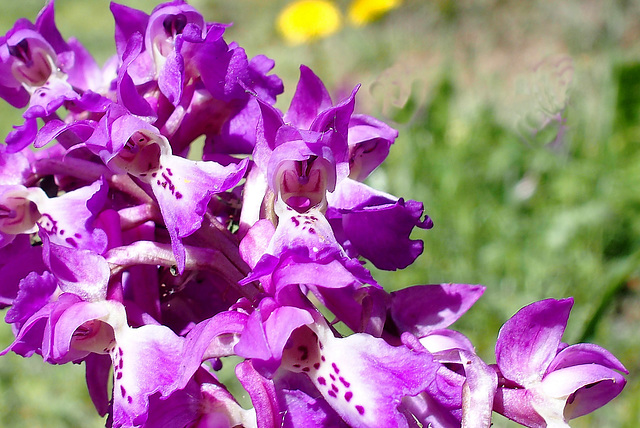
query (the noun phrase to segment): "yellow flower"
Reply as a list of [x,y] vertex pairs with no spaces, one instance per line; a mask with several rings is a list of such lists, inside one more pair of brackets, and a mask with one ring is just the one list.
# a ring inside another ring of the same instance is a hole
[[355,0],[350,4],[349,14],[349,18],[352,23],[357,26],[362,26],[377,19],[392,9],[399,7],[403,0]]
[[280,14],[277,21],[278,30],[287,41],[292,44],[299,44],[307,42],[333,34],[340,29],[342,22],[341,13],[334,3],[326,0],[299,0],[293,2],[286,7]]

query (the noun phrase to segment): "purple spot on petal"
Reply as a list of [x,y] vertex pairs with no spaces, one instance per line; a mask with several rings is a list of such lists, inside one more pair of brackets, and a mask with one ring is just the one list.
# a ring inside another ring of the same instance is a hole
[[341,382],[345,387],[349,387],[350,385],[350,383],[346,381],[343,377],[339,377],[339,379]]
[[126,391],[123,385],[120,385],[121,394],[123,398],[126,396]]
[[294,366],[292,367],[299,368],[301,367],[301,365],[297,363],[292,365]]
[[299,346],[298,349],[301,353],[300,359],[303,360],[309,359],[308,358],[308,348],[305,346]]
[[339,374],[340,370],[339,369],[335,363],[332,363],[332,366],[336,374]]
[[339,388],[334,384],[331,384],[331,389],[336,392],[339,392]]
[[329,390],[328,393],[328,395],[334,398],[337,398],[337,394],[333,390]]
[[122,372],[118,371],[117,370],[116,379],[121,379],[122,377]]
[[356,409],[360,415],[363,415],[365,412],[365,410],[363,406],[359,405],[358,405],[354,407],[356,408]]
[[309,372],[310,370],[310,368],[308,367],[303,367],[302,370],[304,372]]
[[175,194],[175,198],[177,199],[181,199],[183,196],[180,192],[176,192]]
[[291,217],[292,222],[294,223],[296,227],[298,227],[300,223],[299,222],[295,217]]
[[321,361],[324,361],[322,362],[326,361],[326,359],[322,354],[321,357]]
[[123,361],[124,360],[120,359],[118,365],[119,369],[122,369],[123,367]]
[[309,228],[309,233],[312,234],[316,234],[316,232],[314,228]]
[[131,396],[128,396],[127,399],[128,403],[131,404],[132,404],[132,400],[133,401]]
[[336,377],[332,374],[329,375],[330,377],[333,381],[336,381]]
[[349,391],[345,393],[344,397],[347,402],[348,402],[352,399],[353,395],[354,394],[350,391]]
[[326,385],[326,381],[324,377],[318,377],[318,383],[321,385]]
[[72,238],[66,238],[65,241],[68,244],[72,247],[77,248],[78,246],[77,241]]
[[314,369],[318,370],[320,367],[320,363],[316,363],[313,365]]

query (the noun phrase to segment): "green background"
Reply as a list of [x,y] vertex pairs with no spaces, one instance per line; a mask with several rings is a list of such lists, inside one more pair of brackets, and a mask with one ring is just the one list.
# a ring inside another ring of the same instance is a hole
[[[576,302],[563,340],[569,343],[592,341],[612,351],[631,372],[625,391],[607,407],[572,422],[575,427],[637,427],[640,416],[640,392],[637,380],[640,367],[640,192],[640,3],[631,1],[566,0],[561,2],[489,0],[412,0],[375,23],[357,29],[348,25],[330,38],[301,46],[287,46],[275,31],[275,16],[286,2],[253,0],[192,1],[208,21],[234,22],[224,38],[237,41],[252,56],[265,53],[276,61],[275,72],[284,79],[286,91],[277,105],[285,110],[294,90],[300,64],[310,65],[339,99],[360,82],[357,109],[388,121],[401,132],[387,162],[369,178],[369,184],[396,195],[421,201],[436,225],[431,231],[416,231],[415,238],[424,240],[425,252],[412,266],[401,272],[373,272],[380,283],[392,290],[414,284],[450,282],[482,284],[487,287],[484,297],[453,327],[468,335],[485,361],[494,362],[493,349],[499,327],[522,306],[539,299],[573,296]],[[37,356],[27,360],[12,354],[0,358],[0,427],[87,427],[104,425],[87,397],[82,366],[48,366]],[[56,1],[56,20],[64,37],[77,37],[102,64],[114,51],[112,18],[106,1]],[[0,33],[5,33],[19,16],[34,20],[43,1],[25,0],[0,4]],[[0,107],[1,137],[5,136],[21,115],[3,103]],[[561,112],[565,134],[558,145],[547,144],[559,133],[557,125],[541,126],[543,118]],[[10,327],[1,325],[0,349],[12,342]],[[150,12],[155,2],[129,0],[125,4]],[[494,427],[515,426],[503,418],[495,417]],[[337,2],[344,11],[349,2]]]

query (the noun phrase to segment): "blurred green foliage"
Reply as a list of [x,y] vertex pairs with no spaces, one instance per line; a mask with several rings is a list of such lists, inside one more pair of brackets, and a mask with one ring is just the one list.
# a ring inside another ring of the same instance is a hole
[[[564,340],[571,343],[587,339],[612,351],[630,370],[628,387],[611,405],[573,422],[572,426],[636,427],[640,416],[640,337],[637,333],[640,317],[640,145],[640,5],[630,1],[571,0],[562,2],[493,0],[428,1],[410,0],[380,21],[364,28],[346,28],[329,38],[310,45],[292,47],[284,45],[275,32],[274,20],[285,1],[236,0],[204,1],[191,1],[210,21],[233,22],[226,39],[238,41],[251,56],[263,53],[276,60],[276,71],[285,81],[286,92],[277,105],[285,110],[294,89],[301,62],[315,70],[339,98],[359,82],[358,109],[391,122],[401,133],[386,163],[369,178],[370,184],[399,196],[422,201],[436,226],[430,231],[417,231],[414,238],[424,240],[426,250],[414,265],[401,272],[373,272],[380,283],[392,290],[414,284],[449,282],[479,283],[488,287],[483,297],[454,327],[469,335],[481,356],[492,363],[496,335],[502,323],[523,306],[537,299],[573,296],[575,303]],[[0,358],[0,426],[100,426],[104,422],[94,414],[85,391],[82,366],[49,367],[38,356],[25,360],[13,355]],[[102,63],[113,51],[113,25],[106,0],[84,2],[57,0],[57,20],[64,37],[77,36]],[[43,2],[26,0],[3,3],[0,7],[0,31],[5,32],[19,15],[34,19]],[[3,137],[21,115],[2,105],[0,120]],[[155,2],[132,0],[124,3],[150,12]],[[12,341],[8,326],[0,330],[0,348]],[[493,426],[515,426],[498,416]]]

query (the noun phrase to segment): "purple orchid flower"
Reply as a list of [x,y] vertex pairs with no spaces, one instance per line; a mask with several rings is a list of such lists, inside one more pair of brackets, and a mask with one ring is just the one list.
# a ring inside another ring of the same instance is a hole
[[494,403],[494,410],[519,423],[529,427],[566,426],[568,420],[590,413],[616,397],[625,386],[626,380],[620,373],[628,373],[625,367],[608,351],[594,344],[579,344],[568,346],[561,343],[561,338],[564,332],[573,303],[572,297],[561,300],[549,299],[530,304],[519,311],[501,328],[496,345],[496,359],[500,382]]
[[263,172],[271,189],[277,197],[301,212],[324,202],[327,191],[333,191],[337,183],[348,175],[348,151],[347,132],[349,120],[354,108],[356,88],[347,99],[334,106],[326,89],[318,77],[307,67],[301,66],[300,79],[289,109],[283,118],[276,109],[265,103],[260,103],[262,111],[262,120],[258,129],[258,138],[253,155],[255,163]]
[[[322,399],[349,425],[367,427],[379,426],[400,427],[409,426],[407,419],[398,408],[404,396],[416,395],[425,389],[434,379],[437,366],[429,354],[412,351],[404,346],[394,347],[380,339],[361,333],[342,338],[337,337],[319,315],[297,307],[281,306],[265,298],[247,322],[247,326],[235,348],[237,354],[251,359],[255,369],[278,384],[279,373],[287,377],[292,373],[307,379],[311,382]],[[253,382],[264,383],[254,377]]]
[[18,299],[8,314],[8,321],[19,323],[20,328],[14,343],[0,354],[13,351],[26,357],[39,352],[46,361],[57,364],[81,360],[92,354],[109,355],[114,371],[112,412],[113,426],[137,426],[144,422],[148,414],[149,398],[157,393],[164,397],[184,388],[203,360],[228,355],[229,347],[225,342],[216,343],[216,337],[237,333],[244,328],[244,315],[236,313],[223,313],[194,327],[185,338],[178,336],[165,326],[153,324],[131,327],[127,323],[128,315],[122,303],[96,296],[89,302],[70,292],[64,292],[70,288],[60,283],[63,293],[56,297],[56,277],[46,273],[40,277],[22,283]]
[[[157,118],[155,124],[170,141],[175,153],[183,154],[193,140],[200,135],[206,135],[205,160],[214,160],[216,153],[238,153],[249,154],[253,150],[259,106],[246,90],[258,94],[267,103],[274,104],[276,96],[283,91],[282,81],[276,76],[266,75],[274,66],[273,61],[261,55],[249,61],[243,48],[233,43],[228,45],[222,37],[228,25],[206,22],[198,11],[182,0],[159,4],[149,16],[143,12],[113,3],[111,7],[116,23],[116,45],[121,62],[117,82],[119,101],[132,112],[139,115]],[[156,95],[155,86],[163,96]]]
[[[22,18],[0,41],[0,96],[17,109],[26,107],[23,124],[15,128],[0,151],[0,303],[16,338],[0,355],[12,352],[27,357],[37,354],[48,364],[85,363],[88,393],[108,427],[396,427],[488,428],[494,410],[527,426],[566,426],[566,421],[604,405],[624,388],[626,368],[607,351],[593,344],[564,345],[560,342],[573,301],[542,301],[524,308],[503,326],[496,347],[497,367],[482,362],[469,338],[449,327],[481,297],[485,287],[461,284],[419,285],[388,293],[374,279],[365,262],[388,271],[407,267],[423,252],[423,242],[411,238],[414,229],[433,227],[422,203],[375,190],[362,182],[385,160],[399,132],[370,116],[356,113],[356,88],[335,104],[321,79],[304,65],[288,110],[284,114],[274,106],[283,82],[271,72],[275,62],[261,54],[250,59],[240,45],[223,39],[228,25],[211,22],[183,0],[161,3],[149,13],[114,3],[116,53],[102,70],[75,39],[64,40],[55,25],[53,0],[46,5],[33,24]],[[226,357],[240,358],[234,372],[254,406],[245,410],[215,375],[227,362]],[[204,138],[201,162],[192,142]]]
[[197,162],[173,155],[169,143],[156,128],[144,121],[119,109],[113,108],[101,121],[96,131],[87,142],[87,146],[102,158],[105,163],[117,172],[126,172],[148,185],[156,198],[170,235],[177,265],[180,271],[184,270],[185,256],[182,239],[197,230],[200,226],[208,204],[213,195],[231,189],[241,180],[246,170],[248,161],[244,160],[236,164],[225,166],[212,162]]
[[76,41],[65,42],[54,23],[54,1],[50,1],[43,9],[34,24],[25,19],[19,20],[6,36],[0,38],[0,96],[17,108],[29,106],[23,115],[25,122],[7,136],[8,150],[14,152],[19,151],[34,141],[37,133],[37,117],[46,121],[52,118],[57,109],[65,103],[83,99],[82,103],[86,106],[96,103],[100,104],[100,97],[91,97],[92,90],[104,86],[101,72],[93,59],[85,49]]
[[103,231],[94,227],[93,222],[105,203],[107,190],[103,180],[98,180],[90,186],[86,186],[54,198],[48,198],[43,190],[39,188],[27,188],[20,185],[0,186],[0,246],[4,246],[12,241],[17,234],[24,233],[34,233],[39,229],[47,234],[53,242],[77,248],[90,249],[101,254],[106,248],[106,237]]
[[241,426],[250,428],[257,426],[255,409],[244,410],[225,387],[202,365],[184,389],[177,390],[164,400],[156,395],[150,397],[148,416],[144,426],[148,428],[165,428],[193,426],[214,427],[226,427]]

